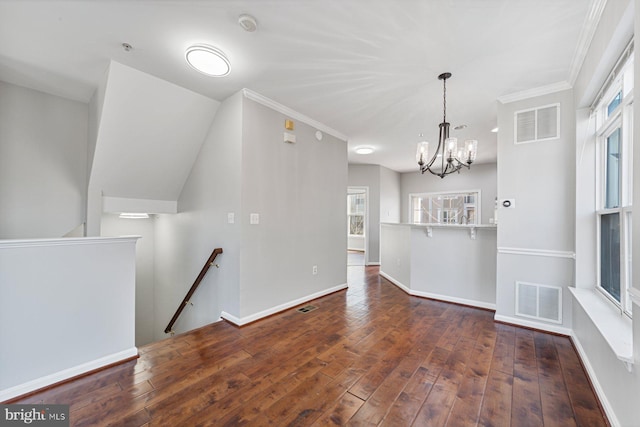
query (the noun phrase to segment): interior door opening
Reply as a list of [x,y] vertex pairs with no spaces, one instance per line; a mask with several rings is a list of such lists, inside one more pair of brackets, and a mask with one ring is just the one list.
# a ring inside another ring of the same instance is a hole
[[367,256],[368,234],[367,230],[368,220],[368,188],[364,187],[348,187],[347,202],[347,236],[348,240],[347,251],[347,266],[365,266],[367,263]]

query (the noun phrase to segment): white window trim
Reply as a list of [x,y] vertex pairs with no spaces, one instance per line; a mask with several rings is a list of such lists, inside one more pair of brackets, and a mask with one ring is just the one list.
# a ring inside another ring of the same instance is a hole
[[[633,173],[631,163],[633,156],[632,150],[633,126],[633,90],[629,90],[625,97],[623,84],[625,72],[633,72],[633,68],[628,64],[621,68],[620,73],[607,89],[595,108],[596,124],[602,123],[596,130],[597,147],[596,154],[596,204],[595,208],[596,228],[596,281],[595,290],[601,295],[621,313],[630,318],[632,308],[630,292],[631,286],[631,278],[629,277],[628,258],[626,249],[631,247],[628,241],[628,228],[627,214],[632,211],[631,199],[632,195],[632,177],[628,175]],[[601,286],[601,216],[618,212],[620,224],[620,303]],[[621,133],[619,174],[620,186],[620,206],[613,208],[604,208],[606,188],[606,140],[618,127]],[[607,108],[620,91],[624,95],[617,108],[606,118]]]
[[[482,195],[480,189],[473,189],[471,190],[463,190],[447,191],[431,192],[409,193],[408,196],[408,224],[418,224],[413,221],[413,210],[412,201],[413,197],[420,196],[430,196],[458,194],[473,193],[477,193],[476,208],[476,212],[475,219],[474,223],[469,225],[481,225],[481,215]],[[425,223],[428,224],[439,224],[437,223]]]

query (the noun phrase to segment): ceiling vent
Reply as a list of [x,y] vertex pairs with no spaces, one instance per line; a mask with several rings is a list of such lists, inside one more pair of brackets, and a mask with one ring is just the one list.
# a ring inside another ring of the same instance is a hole
[[517,111],[514,118],[515,122],[515,143],[518,144],[541,141],[559,138],[560,108],[559,103],[527,110]]

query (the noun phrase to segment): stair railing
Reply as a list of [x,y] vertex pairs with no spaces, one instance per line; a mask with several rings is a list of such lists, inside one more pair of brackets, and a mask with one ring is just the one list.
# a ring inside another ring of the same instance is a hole
[[174,324],[177,320],[186,305],[193,305],[190,301],[192,296],[200,284],[207,272],[212,265],[219,268],[219,265],[214,263],[216,257],[223,252],[222,248],[215,248],[208,259],[197,277],[173,316],[164,331],[165,333],[169,333],[174,334],[172,328]]

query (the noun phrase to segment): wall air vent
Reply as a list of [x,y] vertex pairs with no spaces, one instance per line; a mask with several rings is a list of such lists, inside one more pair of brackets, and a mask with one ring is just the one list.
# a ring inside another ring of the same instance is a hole
[[562,288],[555,286],[538,284],[523,282],[516,282],[516,301],[515,314],[519,316],[556,323],[562,323]]
[[515,125],[515,144],[527,143],[547,140],[559,138],[560,110],[560,104],[554,104],[527,110],[516,111],[514,115]]

